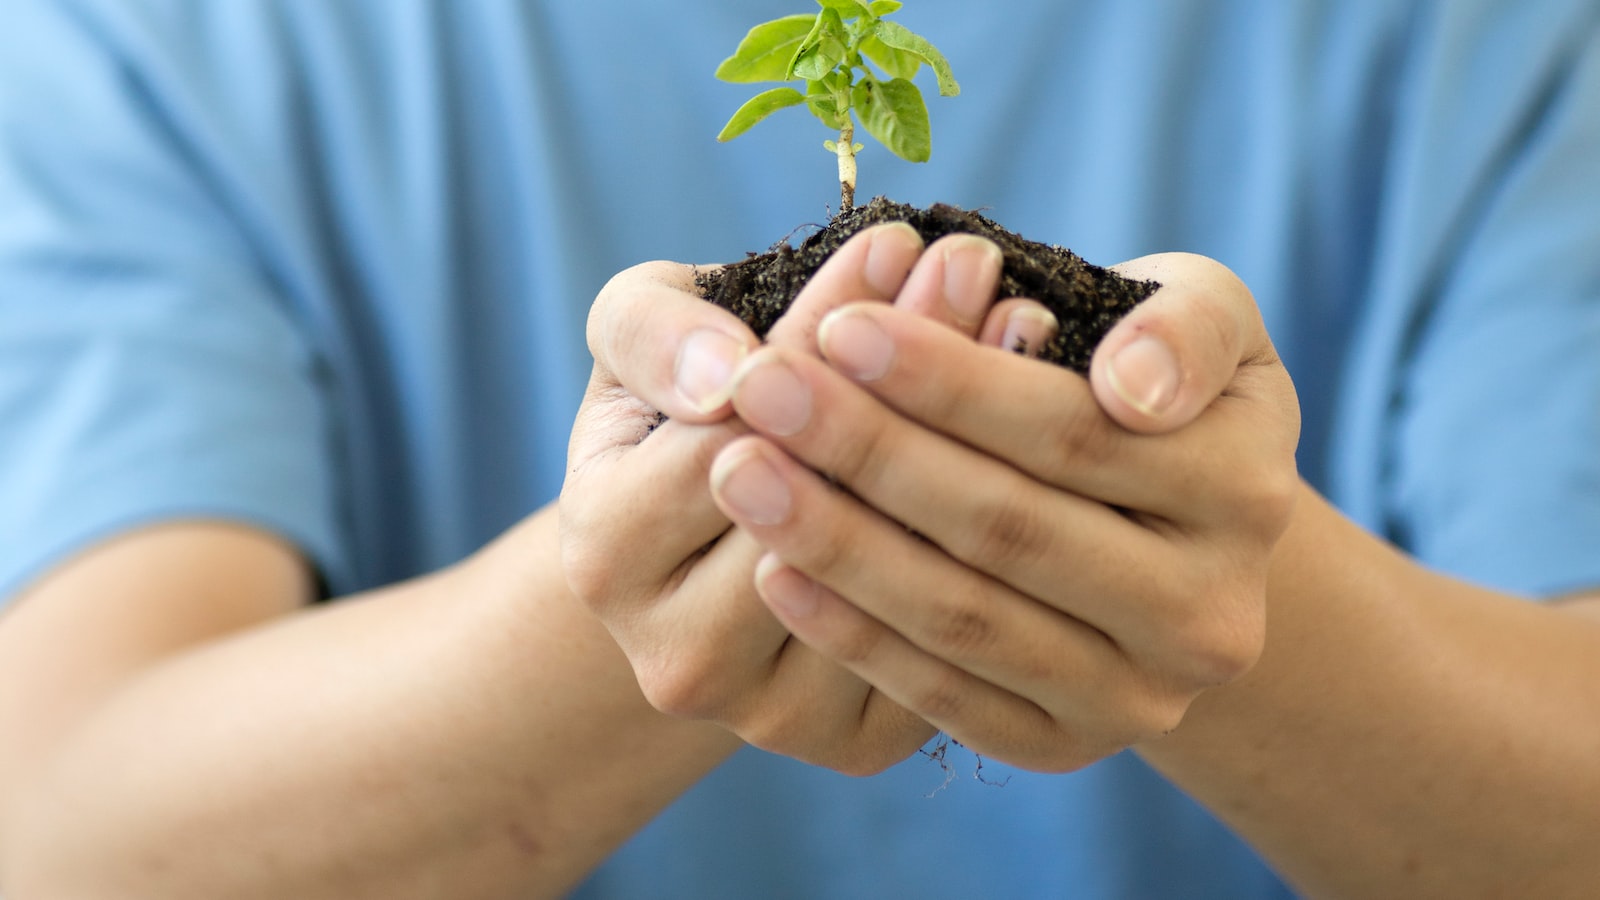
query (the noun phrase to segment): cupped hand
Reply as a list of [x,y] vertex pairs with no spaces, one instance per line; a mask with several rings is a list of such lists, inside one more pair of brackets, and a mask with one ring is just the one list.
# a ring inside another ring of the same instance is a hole
[[[847,771],[873,771],[908,755],[935,733],[932,727],[826,656],[798,642],[767,612],[754,591],[754,569],[764,549],[716,507],[707,485],[711,461],[722,448],[749,429],[731,414],[732,373],[760,343],[739,320],[698,297],[691,267],[656,262],[621,273],[600,293],[587,329],[595,366],[569,448],[569,471],[560,502],[564,565],[570,585],[604,622],[628,657],[648,700],[666,712],[719,722],[751,743]],[[815,359],[818,321],[845,302],[893,303],[969,342],[976,332],[992,342],[1024,338],[1043,343],[1041,312],[1036,305],[1014,301],[994,306],[999,254],[992,244],[965,238],[945,239],[925,254],[921,239],[907,226],[885,226],[866,232],[845,245],[814,278],[769,336],[770,346]]]
[[[1123,265],[1122,272],[1165,284],[1106,337],[1087,378],[973,341],[952,329],[882,304],[852,304],[829,313],[817,338],[824,360],[782,345],[759,349],[740,365],[732,398],[735,411],[754,432],[720,446],[711,473],[716,503],[766,550],[756,575],[761,596],[794,638],[849,669],[896,703],[981,753],[1023,768],[1066,771],[1172,731],[1200,692],[1238,677],[1254,663],[1264,642],[1266,570],[1272,549],[1287,525],[1296,492],[1297,400],[1246,288],[1223,267],[1197,256],[1163,255]],[[899,748],[862,746],[856,756],[892,756]],[[865,745],[879,730],[866,720],[854,736]]]

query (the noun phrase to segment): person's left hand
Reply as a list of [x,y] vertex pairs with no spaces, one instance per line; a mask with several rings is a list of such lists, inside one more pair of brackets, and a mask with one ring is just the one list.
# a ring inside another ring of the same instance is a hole
[[710,472],[715,500],[732,521],[770,550],[756,571],[760,595],[789,632],[978,753],[1027,769],[1064,772],[1175,729],[1195,696],[1250,669],[1265,640],[1265,575],[1273,547],[1287,525],[1298,484],[1294,455],[1300,419],[1292,385],[1270,344],[1249,291],[1222,266],[1198,257],[1166,254],[1125,264],[1122,273],[1166,285],[1108,335],[1095,357],[1090,378],[978,343],[953,329],[883,304],[856,304],[830,313],[817,337],[826,362],[788,347],[767,347],[749,356],[735,378],[734,409],[755,432],[721,449]]
[[[763,550],[748,534],[732,526],[713,503],[708,486],[709,463],[722,446],[749,430],[732,416],[726,377],[757,342],[742,323],[697,295],[689,267],[657,263],[622,272],[604,288],[590,315],[589,339],[596,362],[588,393],[573,428],[568,474],[560,502],[563,569],[570,587],[604,624],[630,662],[646,700],[665,713],[716,722],[751,743],[838,770],[867,774],[902,760],[933,735],[934,729],[813,649],[792,640],[755,595],[754,568]],[[926,248],[915,231],[903,224],[876,227],[846,243],[813,278],[767,336],[771,345],[816,360],[816,323],[832,309],[851,302],[891,303],[971,342],[1040,347],[1055,323],[1036,303],[1012,298],[995,303],[1001,253],[990,241],[951,235]]]

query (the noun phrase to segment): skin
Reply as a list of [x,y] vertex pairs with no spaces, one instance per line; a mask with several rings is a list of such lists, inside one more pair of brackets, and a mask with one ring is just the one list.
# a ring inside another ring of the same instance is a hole
[[[204,898],[517,898],[558,896],[740,744],[736,737],[715,725],[663,714],[647,703],[619,646],[570,589],[561,562],[563,513],[553,504],[449,570],[313,608],[311,570],[296,549],[257,529],[215,521],[179,521],[134,530],[87,549],[40,579],[0,613],[0,889],[9,897],[126,900]],[[733,317],[650,277],[660,266],[629,273],[606,290],[599,311],[654,298],[624,318],[595,321],[595,393],[573,435],[574,447],[601,449],[636,417],[615,415],[617,372],[670,385],[676,356],[691,334],[720,330],[741,353],[758,343]],[[892,296],[924,249],[915,238],[900,244],[872,270]],[[707,509],[706,468],[719,442],[706,427],[684,445],[693,452],[679,479],[695,484]],[[666,441],[655,440],[628,463],[646,475],[686,464]],[[793,322],[815,321],[840,298],[814,290],[796,306]],[[707,586],[759,611],[748,568],[735,581]],[[710,420],[670,389],[660,408],[686,420]],[[670,266],[671,283],[681,287],[682,269]],[[839,680],[855,680],[818,656]]]
[[306,565],[291,548],[260,532],[216,522],[181,522],[137,531],[86,553],[42,581],[0,619],[0,880],[7,897],[29,898],[496,898],[556,896],[737,745],[719,728],[664,716],[644,703],[617,647],[561,583],[554,509],[541,512],[476,556],[449,570],[324,607],[308,610]]
[[[570,450],[571,472],[562,496],[563,550],[569,582],[591,603],[629,657],[651,704],[674,715],[718,722],[755,745],[852,772],[871,773],[912,753],[934,734],[934,728],[841,667],[800,643],[789,643],[784,629],[765,611],[750,584],[762,550],[752,533],[734,529],[705,487],[714,458],[749,429],[730,413],[726,392],[696,403],[659,374],[682,369],[683,360],[600,348],[595,355],[626,368],[598,368]],[[846,298],[875,300],[971,343],[973,335],[1002,340],[1014,319],[1035,320],[1043,308],[1015,301],[993,304],[1000,259],[994,245],[971,238],[948,239],[925,253],[919,237],[904,225],[874,229],[841,250],[768,337],[772,345],[814,359],[816,331],[825,312]],[[647,266],[629,273],[602,296],[591,319],[591,343],[634,340],[630,325],[648,310],[691,297],[689,273],[677,267]],[[717,369],[731,371],[756,345],[751,341]],[[964,302],[955,309],[945,299],[947,281]],[[628,501],[642,492],[654,498],[646,509]],[[652,431],[661,408],[670,418]],[[647,385],[632,392],[621,387],[630,383]]]
[[[746,605],[716,604],[695,621],[718,623],[709,638],[682,613],[659,620],[647,592],[595,604],[633,660],[648,693],[677,715],[711,718],[767,748],[854,773],[878,770],[926,734],[905,711],[985,754],[1033,770],[1068,771],[1130,746],[1238,830],[1309,897],[1584,896],[1600,878],[1589,836],[1600,832],[1600,767],[1600,600],[1590,596],[1537,605],[1431,573],[1345,520],[1294,474],[1295,398],[1244,286],[1214,262],[1174,254],[1135,261],[1122,268],[1169,285],[1106,339],[1089,381],[972,343],[961,332],[881,303],[848,305],[822,322],[816,351],[776,344],[748,355],[731,374],[731,407],[749,434],[726,443],[710,465],[713,500],[735,528],[718,542],[758,542],[757,585],[777,630]],[[813,654],[832,660],[869,687],[848,689]],[[1163,387],[1155,374],[1164,355],[1177,377]],[[645,516],[640,532],[668,526]]]
[[[1014,392],[1039,364],[997,351],[1010,330],[1040,327],[1029,303],[994,300],[981,245],[923,247],[890,231],[855,242],[813,286],[768,349],[686,290],[686,269],[658,264],[621,274],[598,298],[589,334],[597,370],[572,440],[572,475],[560,501],[451,570],[310,610],[308,566],[291,547],[253,529],[210,522],[176,523],[126,534],[58,567],[0,615],[0,881],[17,897],[517,897],[557,895],[745,739],[849,772],[872,772],[906,755],[939,724],[961,740],[1021,766],[1066,770],[1128,743],[1229,821],[1312,896],[1563,896],[1596,883],[1584,837],[1600,830],[1596,767],[1600,629],[1593,600],[1546,608],[1486,593],[1429,573],[1349,525],[1292,477],[1293,399],[1242,287],[1213,265],[1182,256],[1147,261],[1170,287],[1110,337],[1088,387],[1061,372],[1054,409],[1072,466],[1039,454],[1038,410],[997,388],[979,404],[949,402],[971,379],[929,383],[931,354],[954,353],[953,372],[983,371]],[[784,435],[762,416],[784,405],[758,390],[769,365],[788,366],[831,402]],[[731,475],[757,454],[791,493],[786,514],[757,521],[738,512]],[[1149,333],[1166,341],[1183,375],[1174,391],[1150,389],[1148,343],[1113,390],[1105,361]],[[844,349],[856,314],[879,320],[895,349],[890,368],[868,373]],[[905,570],[846,566],[853,555],[937,562],[960,586],[917,596]],[[938,530],[941,518],[973,515],[970,496],[994,496],[971,547]],[[884,480],[928,452],[960,467],[935,483]],[[813,429],[884,436],[843,459]],[[1129,583],[1109,564],[1142,553],[1174,554]],[[1083,590],[1053,590],[1046,572],[1066,552]],[[1124,523],[1103,545],[1076,523]],[[832,516],[823,542],[806,535],[815,515]],[[673,499],[658,507],[626,502],[644,491]],[[1126,702],[1098,702],[1080,676]],[[1129,609],[1093,595],[1119,590]],[[683,532],[677,544],[640,537]]]

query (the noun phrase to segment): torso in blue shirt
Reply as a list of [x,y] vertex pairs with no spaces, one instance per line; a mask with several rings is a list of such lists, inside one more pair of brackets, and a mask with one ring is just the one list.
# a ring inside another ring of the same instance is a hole
[[[796,109],[726,147],[711,139],[748,90],[713,82],[709,73],[752,23],[800,10],[777,0],[696,3],[359,0],[311,3],[89,0],[24,4],[14,40],[0,40],[0,427],[27,440],[0,445],[4,591],[89,539],[134,522],[195,511],[236,516],[282,530],[315,558],[335,594],[395,580],[457,560],[557,494],[568,433],[588,370],[582,329],[589,301],[611,273],[644,260],[725,261],[825,217],[837,194],[820,126]],[[1600,185],[1591,154],[1600,133],[1595,15],[1581,3],[1216,3],[915,0],[902,16],[949,55],[965,88],[961,99],[933,101],[934,161],[914,168],[873,147],[862,156],[862,192],[981,208],[1007,225],[1104,263],[1167,249],[1205,253],[1234,268],[1254,290],[1305,407],[1302,471],[1361,520],[1436,565],[1507,588],[1539,593],[1600,579],[1591,543],[1600,532],[1600,372],[1597,315]],[[735,757],[629,844],[579,891],[581,897],[1249,898],[1287,893],[1249,849],[1128,753],[1068,777],[1014,772],[953,752],[953,779],[919,756],[882,776],[858,781],[750,751]]]

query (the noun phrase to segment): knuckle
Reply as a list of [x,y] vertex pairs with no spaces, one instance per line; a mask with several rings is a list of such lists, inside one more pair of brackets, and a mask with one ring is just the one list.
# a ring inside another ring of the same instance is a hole
[[1059,684],[1070,683],[1074,673],[1062,658],[1063,654],[1030,652],[1017,655],[1014,664],[1020,677],[1026,684]]
[[1047,522],[1019,491],[1012,490],[999,495],[981,499],[970,515],[966,542],[967,552],[961,555],[967,562],[982,561],[986,568],[994,569],[1018,562],[1038,558],[1050,549],[1052,534]]
[[591,307],[586,323],[586,338],[591,354],[604,365],[634,357],[642,347],[660,346],[660,337],[664,332],[659,301],[665,291],[697,296],[694,280],[694,267],[667,261],[653,261],[636,265],[613,276],[603,285]]
[[991,614],[983,612],[971,603],[958,601],[933,609],[926,640],[943,656],[954,661],[970,660],[992,648],[996,641],[998,630]]
[[912,709],[930,722],[949,721],[961,715],[966,706],[966,699],[969,695],[964,676],[955,668],[947,668],[937,676],[929,679],[918,688],[912,698]]
[[687,665],[681,659],[657,657],[635,663],[635,672],[640,688],[650,705],[664,714],[687,719],[714,719],[727,705],[725,692],[711,672],[700,666]]
[[1270,542],[1275,543],[1286,529],[1294,511],[1299,492],[1299,476],[1293,465],[1266,465],[1257,476],[1250,480],[1251,487],[1246,500],[1249,520],[1258,532]]
[[876,655],[886,636],[884,629],[880,626],[870,626],[863,624],[851,628],[832,637],[827,648],[829,654],[842,663],[849,665],[860,665],[868,662]]
[[1135,734],[1126,742],[1128,746],[1170,735],[1180,727],[1192,702],[1194,695],[1169,692],[1154,696],[1144,707],[1139,718],[1135,723]]
[[1111,462],[1117,451],[1115,435],[1099,407],[1091,400],[1061,405],[1046,421],[1044,440],[1053,450],[1055,471],[1068,472],[1084,467],[1097,467]]
[[585,334],[586,344],[591,356],[600,360],[612,305],[616,304],[619,291],[618,280],[623,276],[619,274],[612,277],[600,290],[591,306],[586,319]]
[[1298,500],[1300,479],[1292,458],[1263,454],[1259,448],[1234,446],[1238,451],[1226,454],[1225,461],[1211,461],[1214,478],[1208,480],[1210,486],[1201,490],[1213,507],[1213,514],[1205,519],[1214,526],[1257,543],[1274,544],[1287,527]]
[[785,551],[785,558],[793,557],[793,564],[818,582],[831,582],[831,576],[854,570],[859,561],[857,555],[857,543],[847,529],[812,528],[799,530],[794,536],[797,544]]
[[590,542],[568,537],[561,543],[561,558],[563,570],[569,587],[582,603],[594,610],[605,609],[612,605],[619,591],[621,567],[617,566],[610,553]]
[[1147,675],[1126,685],[1126,689],[1118,692],[1116,712],[1097,749],[1107,755],[1138,744],[1162,738],[1177,730],[1198,691],[1176,688],[1168,681]]
[[630,325],[637,317],[631,314],[632,300],[641,280],[647,277],[661,263],[646,263],[628,269],[613,276],[603,285],[590,309],[586,324],[586,337],[591,354],[598,359],[608,358],[607,354],[618,342],[619,337],[628,334]]
[[1184,658],[1188,659],[1186,682],[1202,688],[1214,687],[1232,682],[1250,670],[1258,659],[1262,649],[1262,641],[1256,636],[1255,629],[1243,621],[1232,621],[1225,627],[1213,629],[1205,638],[1191,641]]
[[981,410],[994,399],[986,394],[988,386],[982,379],[961,377],[953,378],[940,376],[957,370],[951,366],[926,373],[927,377],[918,379],[923,386],[924,404],[932,414],[924,417],[925,421],[964,423],[972,421],[973,410]]
[[1229,683],[1249,671],[1260,657],[1265,643],[1264,590],[1239,584],[1210,590],[1204,601],[1186,606],[1187,614],[1179,626],[1169,632],[1169,657],[1180,662],[1176,668],[1183,684],[1201,689]]
[[873,486],[883,483],[886,468],[896,456],[896,435],[888,424],[877,417],[862,417],[853,425],[848,440],[834,442],[829,468],[836,479],[859,493],[871,493]]

